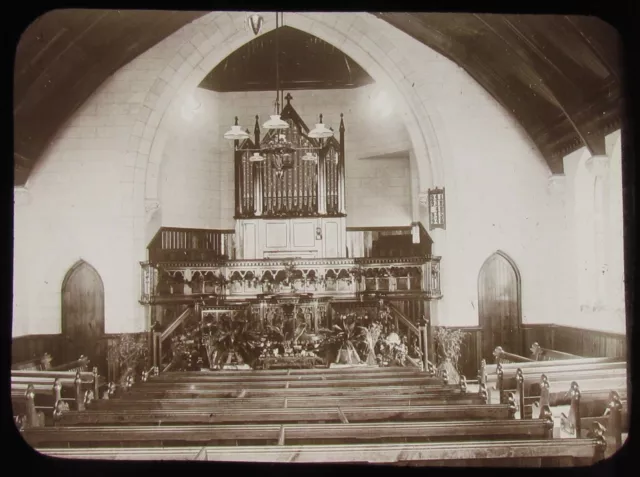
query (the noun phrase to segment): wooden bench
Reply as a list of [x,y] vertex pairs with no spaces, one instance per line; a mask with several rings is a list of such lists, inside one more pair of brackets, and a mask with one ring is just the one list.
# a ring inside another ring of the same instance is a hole
[[532,362],[551,361],[571,359],[580,359],[580,356],[555,350],[547,349],[540,347],[538,343],[534,343],[530,349],[532,353],[532,357],[526,357],[504,351],[500,346],[496,347],[493,354],[495,360],[495,364],[522,363]]
[[183,377],[193,380],[200,380],[210,376],[214,377],[235,376],[255,376],[259,377],[276,376],[341,376],[358,376],[388,374],[397,375],[399,374],[420,375],[428,374],[417,368],[401,367],[384,367],[384,368],[365,366],[361,367],[355,366],[353,367],[313,369],[266,370],[230,370],[204,371],[178,371],[159,374],[158,378],[173,379]]
[[549,349],[543,348],[536,342],[534,342],[531,347],[530,350],[532,354],[532,358],[537,361],[551,361],[573,359],[580,358],[580,356],[556,350]]
[[[91,402],[95,400],[100,388],[104,384],[94,367],[93,372],[49,371],[28,371],[12,370],[11,383],[11,399],[14,417],[18,427],[31,427],[43,425],[43,420],[57,412],[68,409],[70,405],[79,410],[84,410]],[[32,405],[38,417],[36,420],[31,409]]]
[[233,387],[238,387],[244,389],[281,389],[285,387],[289,389],[298,388],[325,388],[329,387],[340,388],[350,388],[394,386],[423,386],[427,387],[435,385],[445,386],[443,379],[425,376],[421,377],[387,378],[377,379],[337,380],[311,379],[273,380],[262,381],[254,380],[244,380],[237,378],[232,381],[204,382],[200,380],[193,382],[175,382],[150,380],[136,385],[135,389],[151,390],[155,389],[178,390],[188,389],[200,391],[226,389]]
[[515,363],[487,365],[485,360],[482,359],[478,375],[478,381],[487,384],[497,381],[498,373],[500,368],[505,376],[515,375],[516,369],[521,369],[525,373],[544,373],[548,370],[559,370],[563,369],[570,370],[578,370],[593,369],[599,365],[613,365],[613,367],[626,365],[625,361],[618,358],[582,358],[567,360],[537,362]]
[[46,353],[41,357],[16,363],[12,363],[11,370],[33,370],[37,371],[46,370],[50,369],[52,360],[51,354]]
[[421,394],[434,397],[445,395],[451,395],[462,392],[458,386],[451,386],[445,385],[435,386],[400,386],[372,387],[363,388],[359,387],[334,387],[312,388],[296,388],[283,386],[282,388],[271,389],[259,388],[248,388],[239,386],[222,389],[201,390],[197,389],[150,389],[142,387],[132,388],[123,398],[133,397],[138,398],[180,398],[184,399],[207,398],[254,397],[310,397],[333,396],[355,396],[400,395],[407,394],[416,395]]
[[24,429],[42,427],[45,425],[45,417],[44,413],[36,408],[35,399],[35,393],[33,386],[29,386],[24,393],[20,395],[20,398],[16,397],[15,401],[12,393],[12,405],[15,424],[20,429]]
[[[594,369],[570,370],[565,368],[557,369],[546,369],[542,374],[537,370],[529,370],[525,373],[519,367],[514,375],[505,378],[500,366],[498,366],[497,380],[494,388],[498,397],[499,402],[504,399],[505,393],[516,391],[517,396],[521,387],[523,392],[522,396],[540,396],[542,375],[546,377],[549,383],[572,381],[577,379],[581,379],[590,381],[605,380],[609,381],[613,380],[626,381],[627,376],[626,363],[607,363],[605,364],[594,365]],[[489,396],[492,403],[493,397]],[[491,394],[492,388],[489,388]],[[602,366],[606,368],[598,368]]]
[[100,389],[107,384],[103,377],[99,376],[97,369],[94,367],[92,371],[51,371],[16,371],[12,370],[11,375],[12,388],[19,389],[27,384],[52,386],[57,380],[63,388],[74,388],[76,385],[76,380],[79,378],[83,388],[90,388],[96,400],[100,395]]
[[505,439],[537,439],[552,438],[553,421],[540,419],[530,420],[449,421],[431,422],[351,423],[345,418],[345,422],[329,424],[275,424],[170,426],[106,426],[54,427],[25,430],[22,435],[29,444],[36,448],[66,446],[95,446],[107,444],[136,442],[153,443],[160,445],[192,445],[196,443],[214,445],[241,445],[250,440],[252,444],[273,445],[295,445],[341,443],[345,445],[356,442],[363,443],[373,443],[400,439],[406,442],[429,442],[438,440]]
[[56,425],[73,426],[77,425],[144,424],[204,424],[276,422],[276,423],[325,421],[330,422],[343,422],[342,415],[350,422],[376,422],[423,420],[433,421],[442,420],[496,420],[513,419],[515,412],[515,405],[488,405],[484,404],[466,405],[451,404],[439,405],[397,405],[391,404],[374,406],[336,405],[324,407],[326,403],[309,404],[305,407],[255,408],[222,408],[214,403],[198,402],[191,406],[164,408],[156,401],[156,407],[147,402],[138,408],[131,406],[120,409],[110,409],[62,412],[57,418]]
[[133,410],[156,409],[195,409],[199,407],[210,409],[220,408],[229,409],[256,409],[307,408],[317,406],[361,406],[374,407],[379,406],[452,405],[472,404],[477,405],[485,404],[484,398],[475,393],[450,395],[439,396],[411,395],[349,396],[351,397],[338,396],[317,397],[312,399],[305,397],[286,397],[282,396],[265,398],[208,398],[186,399],[154,399],[125,397],[116,399],[94,401],[89,406],[89,410],[122,410],[129,409]]
[[515,354],[504,351],[501,346],[497,346],[493,352],[494,360],[495,364],[520,363],[535,362],[536,360]]
[[[613,389],[606,400],[582,394],[578,382],[573,382],[569,391],[571,402],[568,416],[563,413],[561,417],[561,425],[564,432],[577,437],[581,437],[593,432],[598,429],[603,428],[605,437],[612,442],[608,447],[610,451],[614,452],[622,446],[622,433],[628,433],[629,425],[628,405],[626,399],[621,399],[620,395]],[[548,393],[543,393],[542,402],[548,402]]]
[[212,371],[184,372],[180,371],[161,373],[150,378],[150,380],[159,381],[179,382],[184,381],[191,382],[196,381],[200,382],[232,380],[257,380],[261,381],[276,380],[307,379],[325,379],[329,380],[338,379],[369,378],[374,377],[429,376],[431,375],[415,368],[395,367],[376,368],[372,367],[364,367],[360,368],[346,368],[314,370],[301,369],[281,370],[257,370],[236,371],[226,370]]
[[484,441],[408,444],[379,444],[287,446],[200,447],[164,448],[138,448],[134,449],[120,448],[86,449],[43,449],[42,453],[53,457],[131,460],[198,460],[228,462],[258,462],[265,463],[286,462],[309,463],[369,463],[428,466],[505,466],[509,467],[588,466],[602,460],[606,444],[602,438],[586,439],[562,439]]

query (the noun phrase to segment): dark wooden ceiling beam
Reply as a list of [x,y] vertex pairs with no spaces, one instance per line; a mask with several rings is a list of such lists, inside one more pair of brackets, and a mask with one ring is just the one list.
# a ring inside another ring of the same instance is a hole
[[[518,66],[528,72],[527,76],[533,80],[539,75],[542,84],[549,93],[551,99],[574,129],[582,144],[592,151],[594,146],[591,140],[582,130],[581,125],[577,124],[563,103],[573,103],[570,91],[576,91],[575,85],[571,82],[567,76],[558,70],[539,49],[535,48],[514,25],[505,18],[501,18],[505,25],[529,48],[525,50],[513,43],[513,39],[508,38],[499,27],[495,27],[491,24],[490,15],[478,15],[473,15],[489,30],[495,34],[501,40],[505,47],[510,49],[519,59]],[[537,54],[544,64],[532,65],[532,57],[524,53],[525,51]],[[562,88],[563,92],[562,100],[559,100],[554,89]],[[561,85],[564,80],[565,84]]]
[[133,10],[55,10],[40,17],[25,31],[17,48],[14,75],[14,150],[22,159],[20,172],[16,166],[15,180],[17,185],[26,179],[23,171],[25,162],[30,162],[31,168],[47,148],[55,135],[71,116],[96,90],[110,75],[183,26],[201,16],[205,12],[177,12]]
[[[603,150],[603,135],[620,126],[622,109],[621,76],[621,47],[615,30],[603,21],[589,17],[480,15],[484,23],[472,14],[416,13],[384,12],[376,15],[420,41],[460,66],[507,110],[530,136],[554,172],[562,172],[562,156],[585,143],[595,154]],[[37,160],[63,125],[108,76],[181,27],[206,13],[201,12],[87,10],[55,10],[36,20],[25,33],[17,49],[14,74],[14,131],[17,185],[26,177],[23,171]],[[362,68],[333,46],[303,32],[304,41],[292,40],[283,53],[283,84],[286,89],[320,89],[324,87],[346,88],[373,82]],[[270,70],[273,66],[269,32],[239,50],[251,61],[229,59],[222,64],[218,86],[228,90],[238,90],[238,79],[245,78],[243,90],[271,89]],[[203,87],[216,88],[205,80]]]
[[[340,50],[318,38],[305,32],[286,26],[278,29],[279,41],[279,80],[282,89],[318,89],[351,88],[372,83],[373,79],[356,63],[351,60]],[[229,92],[271,90],[276,89],[276,52],[275,31],[271,31],[254,39],[233,52],[209,73],[201,83],[199,87],[219,92]]]

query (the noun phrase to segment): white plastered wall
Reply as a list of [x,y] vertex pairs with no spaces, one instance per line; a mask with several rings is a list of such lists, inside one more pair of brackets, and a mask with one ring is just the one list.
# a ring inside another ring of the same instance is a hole
[[[254,38],[245,28],[243,12],[211,13],[175,33],[112,75],[69,121],[45,154],[27,185],[29,203],[16,209],[24,224],[16,228],[16,234],[27,234],[16,247],[17,266],[25,266],[26,250],[33,251],[28,261],[38,264],[38,275],[16,281],[15,334],[59,332],[61,279],[80,257],[93,265],[101,275],[105,286],[106,332],[138,331],[145,328],[144,313],[137,301],[139,293],[139,261],[145,259],[145,246],[156,229],[187,204],[162,205],[168,187],[161,178],[180,169],[163,160],[190,151],[192,161],[203,166],[210,151],[206,146],[194,151],[188,140],[174,141],[175,127],[172,111],[181,110],[209,70],[239,46]],[[524,322],[556,322],[554,303],[543,298],[554,291],[557,264],[552,260],[540,266],[554,244],[554,234],[564,226],[556,212],[562,198],[549,192],[549,168],[511,116],[458,66],[383,21],[368,14],[286,13],[285,24],[308,31],[342,49],[363,67],[388,94],[408,136],[417,184],[407,186],[407,192],[445,185],[447,192],[447,231],[434,231],[435,253],[442,256],[443,295],[436,320],[442,324],[477,325],[477,275],[484,260],[498,248],[511,256],[518,266],[523,280]],[[212,224],[228,215],[229,206],[212,207],[211,212],[195,215],[202,223]],[[217,171],[207,163],[197,180],[215,180]],[[417,209],[415,196],[406,201],[426,225],[426,209]],[[218,130],[227,124],[234,111],[217,118]],[[270,14],[265,14],[265,32],[274,27]],[[210,198],[203,198],[205,210]],[[187,223],[199,223],[194,216]]]

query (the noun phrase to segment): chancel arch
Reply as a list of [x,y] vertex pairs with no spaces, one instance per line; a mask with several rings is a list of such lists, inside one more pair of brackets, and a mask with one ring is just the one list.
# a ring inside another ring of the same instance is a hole
[[104,292],[103,282],[97,270],[91,265],[83,260],[79,260],[68,271],[62,283],[61,290],[61,331],[65,339],[63,347],[66,361],[72,361],[82,355],[88,357],[95,366],[102,366],[104,357],[100,350],[101,340],[105,333]]
[[[364,38],[361,29],[374,28],[383,30],[393,28],[368,13],[339,14],[339,20],[334,13],[321,14],[286,13],[284,24],[310,33],[342,50],[361,66],[394,100],[402,113],[402,117],[410,137],[419,177],[419,187],[425,189],[444,183],[444,168],[442,164],[443,142],[438,140],[430,113],[426,109],[427,99],[418,95],[406,78],[413,73],[411,62],[402,56],[391,40],[383,35]],[[177,68],[168,68],[166,80],[161,80],[163,91],[159,98],[153,93],[152,107],[145,125],[149,136],[153,138],[149,152],[139,156],[141,161],[149,161],[144,187],[145,202],[154,202],[158,197],[159,170],[165,144],[167,108],[171,103],[184,101],[220,61],[254,37],[244,27],[245,14],[241,12],[217,13],[206,15],[199,23],[200,28],[190,41],[199,49],[188,58],[179,58],[183,64]],[[263,34],[275,29],[275,21],[272,14],[264,14]],[[203,32],[210,37],[207,45],[201,46]],[[222,24],[226,25],[224,30],[218,28]],[[136,187],[143,186],[136,181]],[[205,56],[199,53],[205,51]]]
[[480,270],[478,278],[478,303],[479,325],[482,330],[482,357],[491,362],[494,349],[499,345],[507,352],[523,355],[520,331],[522,322],[521,313],[521,279],[520,274],[515,263],[508,255],[501,251],[496,251],[485,261]]

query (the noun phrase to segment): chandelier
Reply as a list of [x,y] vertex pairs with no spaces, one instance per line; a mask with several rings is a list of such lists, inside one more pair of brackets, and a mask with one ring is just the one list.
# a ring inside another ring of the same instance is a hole
[[[317,150],[322,149],[322,141],[321,146],[295,147],[288,138],[286,132],[290,128],[289,123],[282,119],[280,106],[283,98],[283,92],[280,88],[278,30],[282,23],[283,13],[276,13],[275,43],[276,55],[275,63],[276,69],[276,98],[274,104],[275,113],[263,125],[263,129],[274,130],[274,135],[261,147],[257,143],[258,149],[242,149],[247,153],[254,152],[249,158],[249,162],[263,162],[270,158],[277,177],[282,178],[286,170],[292,169],[295,164],[296,152],[305,151],[302,160],[317,162],[318,158]],[[334,131],[324,125],[321,113],[319,123],[308,133],[307,137],[321,140],[334,136]],[[238,117],[236,117],[234,125],[224,135],[225,139],[236,141],[244,140],[250,137],[249,133],[238,124]],[[253,17],[252,22],[258,23],[257,19]]]

